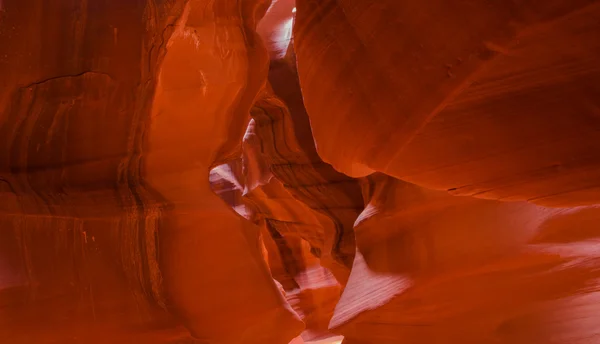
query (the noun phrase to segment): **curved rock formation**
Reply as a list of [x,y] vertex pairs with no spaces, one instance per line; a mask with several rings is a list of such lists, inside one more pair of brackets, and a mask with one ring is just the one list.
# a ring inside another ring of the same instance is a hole
[[599,127],[597,82],[600,59],[598,39],[600,4],[593,0],[578,1],[460,2],[441,0],[435,2],[335,0],[298,0],[294,38],[303,93],[320,155],[340,171],[358,177],[376,170],[425,187],[487,199],[528,200],[542,205],[559,206],[590,205],[598,202]]
[[551,343],[558,338],[560,343],[586,343],[600,334],[593,323],[598,320],[597,309],[599,265],[597,244],[600,232],[595,224],[600,217],[600,207],[584,207],[569,209],[553,209],[520,202],[509,203],[451,196],[443,192],[428,190],[376,173],[364,181],[365,195],[369,202],[354,228],[358,251],[350,277],[330,325],[334,330],[343,332],[350,343],[413,343],[442,341],[476,343]]
[[338,343],[357,344],[440,343],[581,344],[600,343],[600,181],[600,88],[600,0],[499,1],[315,0],[184,0],[86,1],[0,0],[0,338],[11,343],[182,343],[239,344]]
[[[288,342],[301,330],[302,324],[285,304],[269,275],[260,254],[258,242],[258,228],[235,214],[211,191],[208,172],[212,166],[236,154],[250,108],[266,81],[268,62],[267,52],[254,29],[262,2],[215,3],[212,9],[200,1],[190,1],[167,45],[167,51],[159,73],[151,121],[146,134],[148,148],[145,158],[145,180],[168,201],[168,207],[161,219],[161,269],[165,278],[165,289],[174,312],[179,315],[195,337],[208,342],[243,343]],[[219,261],[219,267],[215,268],[214,260]]]

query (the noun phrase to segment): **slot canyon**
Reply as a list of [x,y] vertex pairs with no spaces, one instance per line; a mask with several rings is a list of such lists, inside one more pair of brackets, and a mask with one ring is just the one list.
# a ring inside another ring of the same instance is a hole
[[261,344],[600,344],[600,0],[0,0],[0,344],[140,343]]

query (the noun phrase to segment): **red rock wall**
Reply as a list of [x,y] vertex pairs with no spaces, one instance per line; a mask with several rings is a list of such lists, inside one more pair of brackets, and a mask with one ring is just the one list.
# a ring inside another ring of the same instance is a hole
[[342,334],[346,343],[504,343],[579,344],[600,343],[599,257],[600,219],[599,130],[600,2],[595,0],[507,1],[502,2],[366,0],[184,0],[86,1],[0,0],[0,337],[11,343],[157,343],[280,344],[308,342]]

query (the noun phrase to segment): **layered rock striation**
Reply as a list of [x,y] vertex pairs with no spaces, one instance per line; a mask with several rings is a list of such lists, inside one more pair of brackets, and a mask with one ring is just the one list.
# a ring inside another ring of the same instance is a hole
[[205,0],[67,1],[1,0],[0,5],[0,337],[11,343],[161,343],[278,344],[342,340],[346,344],[396,343],[502,343],[579,344],[600,343],[600,154],[600,1],[576,0],[480,2],[381,0]]

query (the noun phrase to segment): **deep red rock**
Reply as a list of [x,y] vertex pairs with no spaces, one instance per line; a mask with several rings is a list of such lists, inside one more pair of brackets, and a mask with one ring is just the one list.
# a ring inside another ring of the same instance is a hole
[[9,343],[188,343],[242,344],[335,343],[362,344],[432,343],[581,344],[600,343],[600,226],[600,88],[600,0],[499,1],[313,0],[184,0],[86,1],[0,0],[0,338]]

